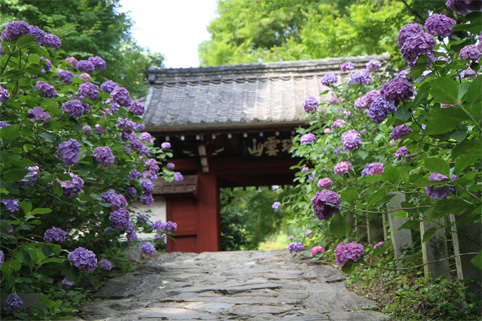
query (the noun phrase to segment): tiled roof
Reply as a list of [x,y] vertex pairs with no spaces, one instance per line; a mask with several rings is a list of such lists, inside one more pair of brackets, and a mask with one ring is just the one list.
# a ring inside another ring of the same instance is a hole
[[322,98],[318,95],[327,89],[320,81],[322,76],[327,73],[336,73],[342,78],[348,77],[348,73],[341,73],[340,66],[343,62],[350,61],[354,63],[356,69],[363,69],[370,59],[385,60],[389,58],[388,54],[383,55],[313,60],[303,61],[232,65],[178,69],[149,68],[149,79],[150,85],[144,117],[144,122],[148,130],[165,132],[199,128],[212,129],[297,123],[302,123],[305,116],[302,103],[307,96]]

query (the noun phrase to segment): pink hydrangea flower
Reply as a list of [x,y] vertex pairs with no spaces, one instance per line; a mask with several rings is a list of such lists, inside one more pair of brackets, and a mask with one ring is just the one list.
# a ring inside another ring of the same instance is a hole
[[311,249],[310,253],[312,257],[313,257],[318,254],[320,253],[324,253],[325,249],[321,246],[315,246]]
[[348,171],[352,168],[352,164],[346,160],[335,165],[334,169],[334,173],[337,175],[340,175],[344,173],[348,173]]
[[318,187],[321,188],[326,188],[332,186],[332,182],[330,178],[326,177],[327,178],[320,179],[318,182]]

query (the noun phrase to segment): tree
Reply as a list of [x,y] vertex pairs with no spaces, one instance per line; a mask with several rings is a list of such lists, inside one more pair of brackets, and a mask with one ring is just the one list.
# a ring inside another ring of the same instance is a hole
[[275,1],[253,0],[226,0],[217,2],[219,17],[212,21],[208,28],[212,38],[201,43],[198,50],[202,65],[211,65],[315,59],[333,57],[376,54],[387,52],[401,60],[398,48],[394,45],[398,32],[403,25],[413,22],[423,23],[430,10],[445,8],[445,1],[396,1],[384,0],[362,1],[296,1],[281,0]]
[[133,24],[128,14],[118,11],[120,0],[78,0],[66,1],[44,0],[4,0],[0,6],[0,18],[3,25],[10,21],[23,20],[30,24],[35,25],[49,33],[55,34],[63,40],[61,49],[65,51],[65,57],[74,56],[79,60],[94,56],[101,56],[106,62],[106,69],[103,74],[105,80],[110,79],[118,83],[129,90],[134,96],[144,94],[146,90],[144,83],[146,79],[146,69],[152,62],[157,66],[162,66],[163,56],[158,53],[153,54],[145,50],[136,44],[131,37],[130,30]]

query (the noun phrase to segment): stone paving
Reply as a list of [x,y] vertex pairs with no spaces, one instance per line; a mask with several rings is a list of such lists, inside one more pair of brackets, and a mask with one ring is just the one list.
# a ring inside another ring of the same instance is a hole
[[146,320],[256,320],[313,321],[317,320],[344,321],[375,321],[388,319],[384,314],[374,311],[375,307],[374,303],[347,290],[343,278],[338,269],[328,265],[305,263],[293,258],[286,250],[269,251],[224,252],[184,253],[174,253],[164,254],[147,262],[134,273],[111,279],[95,295],[103,300],[91,303],[80,310],[84,320],[109,321]]

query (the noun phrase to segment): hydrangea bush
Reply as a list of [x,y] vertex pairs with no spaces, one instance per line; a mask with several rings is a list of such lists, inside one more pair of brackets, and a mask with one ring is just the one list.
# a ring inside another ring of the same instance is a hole
[[[296,178],[298,192],[282,201],[287,213],[293,213],[288,219],[298,225],[300,230],[309,229],[313,231],[312,245],[316,245],[321,240],[327,251],[335,251],[337,263],[347,271],[364,262],[363,255],[382,254],[390,243],[388,239],[380,252],[372,248],[381,248],[380,243],[367,245],[357,243],[361,237],[356,231],[354,221],[365,222],[368,214],[385,214],[387,204],[396,192],[405,194],[406,200],[396,212],[396,216],[406,218],[408,222],[401,227],[419,232],[420,221],[444,218],[448,223],[450,214],[460,217],[458,224],[471,224],[481,222],[481,156],[482,80],[480,58],[481,34],[480,13],[470,5],[470,1],[447,1],[448,8],[459,12],[458,21],[435,12],[423,25],[414,23],[403,26],[398,36],[398,44],[407,65],[405,70],[397,71],[384,63],[371,60],[363,70],[355,71],[348,62],[339,66],[344,78],[338,79],[330,74],[323,76],[320,83],[331,86],[329,90],[321,94],[331,98],[315,99],[329,103],[318,103],[317,108],[306,108],[306,101],[316,101],[310,96],[304,103],[309,126],[299,129],[292,152],[295,157],[301,157]],[[480,251],[471,261],[481,269],[482,255]],[[425,242],[434,234],[434,227],[420,237]],[[316,139],[307,144],[306,135],[314,135]],[[330,103],[334,96],[340,102],[335,105]],[[430,215],[422,215],[430,208]]]
[[[63,57],[60,39],[22,21],[14,21],[6,25],[1,33],[0,82],[0,211],[1,215],[0,264],[2,292],[8,294],[7,301],[1,303],[4,313],[19,319],[29,319],[25,311],[17,312],[23,305],[17,294],[31,292],[47,293],[50,288],[75,285],[91,287],[92,275],[121,268],[123,261],[121,251],[130,245],[144,249],[137,241],[137,231],[158,233],[156,244],[161,248],[168,235],[174,235],[177,226],[171,222],[153,232],[148,220],[138,221],[133,202],[153,203],[153,181],[163,178],[169,181],[182,180],[182,175],[167,168],[167,158],[172,156],[172,152],[154,146],[152,136],[145,132],[142,117],[144,105],[132,98],[127,90],[101,76],[106,62],[99,56],[79,61],[73,57]],[[42,303],[55,302],[44,296]]]

